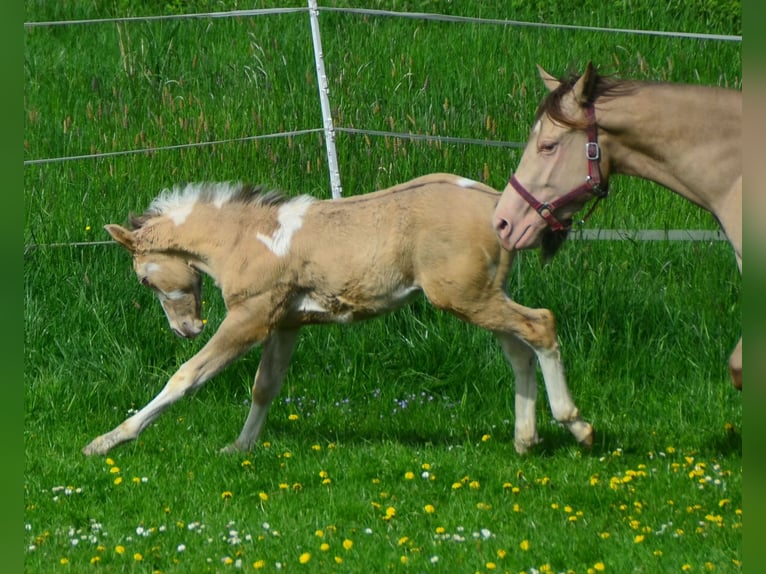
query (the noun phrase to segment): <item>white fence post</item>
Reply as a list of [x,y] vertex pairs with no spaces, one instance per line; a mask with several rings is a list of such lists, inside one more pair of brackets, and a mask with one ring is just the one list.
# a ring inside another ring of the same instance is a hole
[[342,193],[338,163],[335,145],[335,134],[329,100],[329,89],[326,77],[319,25],[319,12],[316,0],[308,0],[309,11],[317,76],[323,123],[332,196],[335,199],[341,197]]

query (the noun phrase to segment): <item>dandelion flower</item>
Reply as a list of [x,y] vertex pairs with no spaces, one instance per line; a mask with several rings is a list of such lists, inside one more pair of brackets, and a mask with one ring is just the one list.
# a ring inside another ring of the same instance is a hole
[[520,546],[519,544],[520,549],[524,551],[528,551],[530,547],[530,543],[529,541],[525,539],[526,540],[521,541]]
[[134,560],[137,561],[142,561],[143,559],[143,557],[141,553],[135,553],[133,556]]
[[408,480],[413,480],[415,475],[414,474],[412,471],[407,471],[404,476],[405,479]]
[[258,495],[261,501],[267,501],[269,498],[268,494],[264,492],[260,492],[259,495]]
[[342,544],[344,549],[346,550],[350,550],[353,546],[353,541],[349,539],[345,539]]
[[288,416],[288,420],[292,421],[296,421],[299,420],[299,415],[295,414],[291,414]]
[[233,494],[229,491],[225,491],[221,493],[221,498],[225,500],[228,499],[232,498]]
[[308,552],[303,552],[299,557],[299,563],[301,564],[305,564],[309,562],[311,558],[311,554]]
[[124,554],[125,550],[124,546],[120,545],[117,545],[115,548],[115,552],[120,555]]
[[433,514],[435,511],[435,507],[431,504],[426,504],[424,507],[424,511],[429,514]]
[[258,560],[253,563],[253,568],[256,569],[260,569],[264,568],[266,564],[264,560]]

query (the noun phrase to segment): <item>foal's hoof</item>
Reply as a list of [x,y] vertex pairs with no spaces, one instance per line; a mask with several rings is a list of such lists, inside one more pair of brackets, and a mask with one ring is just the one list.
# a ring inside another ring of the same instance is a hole
[[534,447],[543,440],[536,436],[532,439],[520,439],[514,440],[514,447],[518,455],[525,455],[529,453]]
[[239,453],[243,451],[234,443],[232,443],[225,446],[219,450],[219,454],[223,454],[227,455]]

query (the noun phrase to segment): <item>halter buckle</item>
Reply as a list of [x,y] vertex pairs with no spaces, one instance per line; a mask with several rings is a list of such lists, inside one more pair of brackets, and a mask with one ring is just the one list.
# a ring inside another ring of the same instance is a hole
[[600,156],[600,145],[596,142],[590,141],[585,143],[585,149],[586,159],[590,161],[595,161],[599,160]]

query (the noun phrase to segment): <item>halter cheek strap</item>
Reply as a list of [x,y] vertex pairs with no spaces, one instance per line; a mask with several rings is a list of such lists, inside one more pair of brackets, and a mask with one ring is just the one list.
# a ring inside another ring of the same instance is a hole
[[578,199],[581,195],[589,194],[596,197],[597,201],[583,219],[583,222],[589,218],[599,201],[608,195],[608,185],[602,185],[602,180],[600,166],[601,151],[597,139],[598,128],[595,119],[595,113],[592,105],[588,105],[584,109],[588,123],[586,130],[588,140],[585,145],[585,152],[588,168],[588,174],[584,183],[551,202],[540,202],[531,195],[518,180],[515,175],[512,175],[509,182],[517,192],[548,224],[552,230],[557,231],[571,229],[571,221],[562,222],[554,216],[555,210]]

